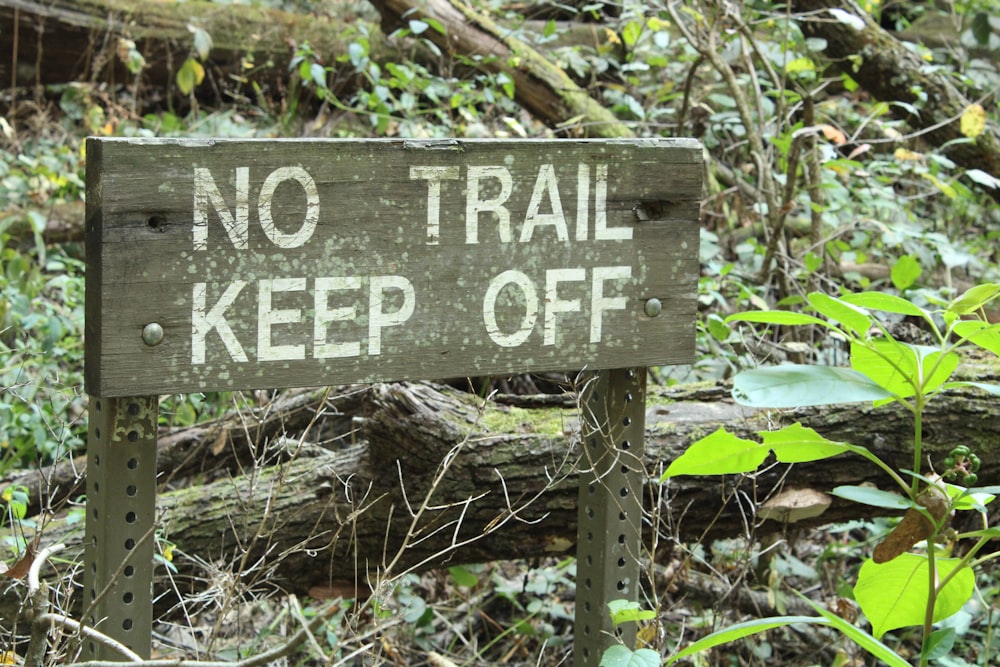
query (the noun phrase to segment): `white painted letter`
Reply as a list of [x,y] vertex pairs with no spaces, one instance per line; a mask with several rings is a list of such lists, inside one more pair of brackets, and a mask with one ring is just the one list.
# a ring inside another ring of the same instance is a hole
[[[568,232],[565,218],[558,189],[558,181],[552,164],[544,164],[540,166],[527,211],[519,240],[523,243],[531,240],[535,227],[542,225],[555,225],[556,233],[558,241],[568,241]],[[553,213],[539,214],[542,199],[546,191],[548,192],[549,206]]]
[[595,190],[595,240],[630,240],[632,236],[632,227],[607,227],[607,202],[608,180],[608,168],[606,164],[599,164],[596,169]]
[[335,343],[327,343],[328,323],[336,321],[352,321],[356,319],[356,307],[352,305],[329,309],[328,296],[330,292],[342,290],[357,290],[362,286],[358,277],[318,277],[315,281],[314,301],[315,305],[313,358],[327,358],[354,357],[360,355],[360,345],[359,341]]
[[[373,356],[381,354],[381,330],[385,327],[398,325],[406,322],[413,313],[415,308],[415,291],[411,282],[403,276],[387,275],[385,276],[372,276],[370,280],[370,293],[368,327],[368,355]],[[399,309],[390,313],[383,310],[384,297],[383,292],[389,289],[394,289],[402,292],[403,302]]]
[[[315,181],[302,167],[282,167],[275,170],[268,176],[261,188],[258,203],[258,212],[262,229],[270,240],[279,247],[288,249],[300,247],[309,241],[315,230],[319,219],[319,196]],[[276,228],[272,215],[272,200],[278,186],[286,180],[295,180],[302,186],[306,195],[306,212],[301,227],[293,234],[285,234]]]
[[207,284],[202,282],[193,284],[192,307],[192,364],[199,365],[205,363],[206,351],[205,338],[213,328],[217,330],[232,360],[246,363],[248,359],[243,349],[225,318],[225,312],[234,302],[245,285],[247,281],[233,281],[226,289],[216,304],[206,314],[206,300]]
[[271,329],[272,325],[279,324],[300,323],[302,318],[301,309],[272,309],[272,292],[303,291],[306,286],[306,278],[285,278],[281,279],[263,279],[259,281],[258,300],[258,325],[257,358],[261,361],[298,360],[305,359],[304,344],[272,345]]
[[631,278],[631,266],[598,267],[593,268],[592,285],[590,339],[591,343],[601,342],[602,334],[603,312],[607,310],[618,309],[625,310],[628,300],[623,296],[605,297],[603,293],[603,284],[605,280],[611,280]]
[[[517,270],[508,270],[498,275],[492,279],[485,294],[483,302],[483,316],[486,329],[491,339],[497,344],[503,347],[515,347],[524,343],[533,330],[538,315],[538,302],[536,290],[528,276]],[[501,331],[497,322],[495,309],[497,299],[500,293],[508,285],[514,285],[521,291],[525,304],[525,312],[521,322],[517,329],[509,334]]]
[[418,179],[424,179],[428,181],[427,215],[427,245],[438,245],[440,238],[440,216],[441,184],[442,180],[455,180],[459,178],[459,167],[455,166],[440,167],[432,166],[411,166],[409,174],[411,180]]
[[235,169],[236,205],[235,217],[229,209],[212,176],[208,169],[196,167],[194,171],[193,236],[193,250],[208,250],[208,208],[209,202],[215,210],[234,247],[240,249],[248,249],[248,232],[249,210],[248,204],[249,182],[249,168],[239,167]]
[[589,195],[589,165],[582,163],[578,167],[577,200],[576,227],[576,241],[586,241],[588,237]]
[[580,299],[572,299],[566,300],[558,298],[558,282],[585,281],[585,268],[569,268],[565,269],[551,269],[546,271],[546,285],[543,345],[554,345],[556,341],[556,313],[579,312],[581,308]]
[[[497,166],[468,167],[466,199],[466,244],[478,244],[478,221],[479,213],[483,211],[492,211],[497,215],[498,231],[501,242],[508,243],[512,241],[509,211],[503,205],[512,193],[513,187],[511,175],[506,168]],[[480,182],[481,178],[496,178],[500,183],[500,193],[492,199],[480,200]]]

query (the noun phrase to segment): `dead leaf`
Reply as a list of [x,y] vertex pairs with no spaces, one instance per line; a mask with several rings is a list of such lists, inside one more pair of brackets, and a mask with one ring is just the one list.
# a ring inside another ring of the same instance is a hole
[[846,134],[837,128],[827,124],[824,124],[821,128],[823,135],[830,141],[839,146],[845,144],[847,141]]
[[23,556],[11,567],[1,573],[5,576],[14,579],[25,579],[35,558],[37,548],[40,538],[40,534],[37,534],[31,543],[27,545]]
[[[904,515],[902,520],[874,550],[873,555],[874,562],[879,564],[888,562],[908,551],[916,544],[935,535],[935,524],[915,508],[910,507]],[[921,493],[917,500],[934,518],[938,522],[944,519],[950,506],[948,497],[938,488],[931,486]]]
[[757,514],[764,519],[769,519],[785,523],[792,523],[821,515],[831,505],[831,498],[825,493],[810,488],[786,489],[761,504]]

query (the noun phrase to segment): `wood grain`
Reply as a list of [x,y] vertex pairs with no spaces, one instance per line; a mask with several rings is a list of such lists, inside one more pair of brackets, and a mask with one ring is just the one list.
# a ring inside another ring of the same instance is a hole
[[[439,141],[353,140],[197,140],[91,139],[88,143],[86,384],[90,395],[115,396],[334,384],[569,369],[685,363],[693,354],[698,263],[698,211],[702,174],[700,146],[691,140]],[[163,342],[148,346],[141,334],[153,322],[164,330]],[[606,205],[606,235],[632,237],[598,240],[598,209]],[[431,190],[440,190],[436,233],[431,228]],[[315,314],[339,312],[316,333]],[[321,291],[320,278],[339,278],[339,289]],[[663,312],[650,317],[645,304],[655,297]],[[228,216],[242,232],[230,234],[222,222]],[[207,224],[196,234],[197,210]],[[475,232],[465,224],[473,215],[479,223]],[[326,344],[340,344],[331,357]]]

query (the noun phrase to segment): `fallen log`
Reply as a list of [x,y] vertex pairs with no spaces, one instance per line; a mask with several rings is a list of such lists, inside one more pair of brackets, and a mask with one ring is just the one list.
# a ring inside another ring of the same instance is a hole
[[488,72],[506,74],[514,83],[515,100],[542,122],[574,135],[609,138],[634,136],[632,131],[613,114],[574,82],[563,70],[550,62],[531,46],[513,36],[510,30],[498,26],[490,17],[475,10],[468,4],[451,0],[432,0],[417,2],[410,0],[371,0],[382,16],[383,31],[390,32],[404,23],[403,19],[428,18],[442,24],[443,32],[428,30],[425,34],[442,50],[476,60],[481,69]]
[[[204,562],[227,569],[251,562],[237,577],[244,587],[276,586],[295,591],[324,590],[328,586],[366,588],[385,575],[452,564],[570,553],[574,549],[577,499],[577,409],[562,407],[530,409],[498,405],[437,384],[375,384],[364,393],[365,416],[358,439],[320,447],[301,439],[294,456],[277,457],[277,464],[163,493],[158,502],[160,536],[177,546],[175,585],[195,589],[204,578]],[[859,457],[847,456],[796,466],[787,476],[783,466],[750,477],[676,478],[663,490],[657,480],[662,469],[694,440],[724,425],[745,438],[782,422],[799,421],[834,439],[864,444],[893,465],[906,469],[912,465],[911,426],[907,412],[856,404],[780,412],[748,410],[732,403],[724,386],[711,386],[693,390],[651,388],[647,403],[647,511],[662,543],[746,534],[746,521],[761,523],[749,498],[766,499],[784,485],[824,492],[839,484],[888,483],[879,470]],[[981,480],[988,484],[1000,474],[998,404],[975,391],[956,391],[931,402],[924,420],[925,452],[935,461],[957,443],[969,444],[982,458]],[[69,559],[80,558],[79,532],[62,521],[52,521],[46,529],[41,543],[69,542]],[[823,514],[795,525],[804,526],[856,518],[872,510],[835,500]],[[782,531],[785,525],[768,520],[760,530]]]
[[[372,53],[378,53],[386,44],[379,29],[345,8],[337,12],[337,19],[324,15],[295,13],[265,8],[191,0],[183,3],[137,2],[125,0],[0,0],[0,50],[11,69],[0,64],[0,78],[5,85],[40,86],[78,81],[87,83],[137,86],[145,81],[170,86],[183,62],[195,52],[194,29],[200,29],[211,38],[211,48],[204,64],[216,94],[232,89],[249,90],[249,80],[266,89],[284,89],[289,78],[288,66],[298,45],[308,43],[324,64],[335,65],[337,55],[346,53],[353,36],[365,28]],[[129,42],[144,59],[138,82],[126,64]]]
[[[853,0],[797,0],[791,4],[794,11],[808,13],[802,22],[803,32],[810,37],[819,37],[826,41],[825,55],[835,62],[850,62],[852,67],[846,71],[864,89],[878,99],[893,103],[892,112],[904,118],[924,141],[944,149],[946,155],[963,167],[981,169],[995,176],[1000,175],[1000,126],[988,121],[984,130],[973,141],[961,133],[960,116],[972,102],[954,85],[954,79],[943,70],[931,68],[894,36],[882,28]],[[994,199],[1000,200],[1000,188],[985,188]],[[845,17],[855,16],[856,22]]]

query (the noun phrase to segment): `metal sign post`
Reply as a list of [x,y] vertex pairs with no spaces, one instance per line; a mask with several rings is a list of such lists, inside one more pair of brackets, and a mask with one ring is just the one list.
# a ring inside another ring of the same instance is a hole
[[[581,488],[579,664],[594,664],[613,637],[605,603],[638,594],[645,370],[607,370],[686,363],[693,360],[703,155],[700,144],[690,139],[545,140],[271,140],[90,138],[87,145],[86,391],[91,396],[88,477],[85,621],[144,656],[149,654],[155,498],[157,395],[538,372],[586,367],[599,371],[584,400],[585,478]],[[88,656],[113,658],[112,651],[87,641]]]
[[617,634],[610,617],[608,603],[614,600],[638,601],[641,550],[642,496],[645,471],[643,462],[645,415],[646,368],[631,368],[598,372],[585,388],[581,401],[583,452],[579,485],[574,664],[578,667],[592,667],[598,665],[606,648],[619,641],[634,647],[636,628],[632,623],[622,626]]
[[[85,623],[120,642],[142,657],[149,658],[152,621],[152,587],[156,482],[156,459],[158,399],[153,397],[104,398],[90,397],[87,460],[87,486],[84,591]],[[89,659],[121,659],[120,653],[90,638],[84,640],[84,655]]]

